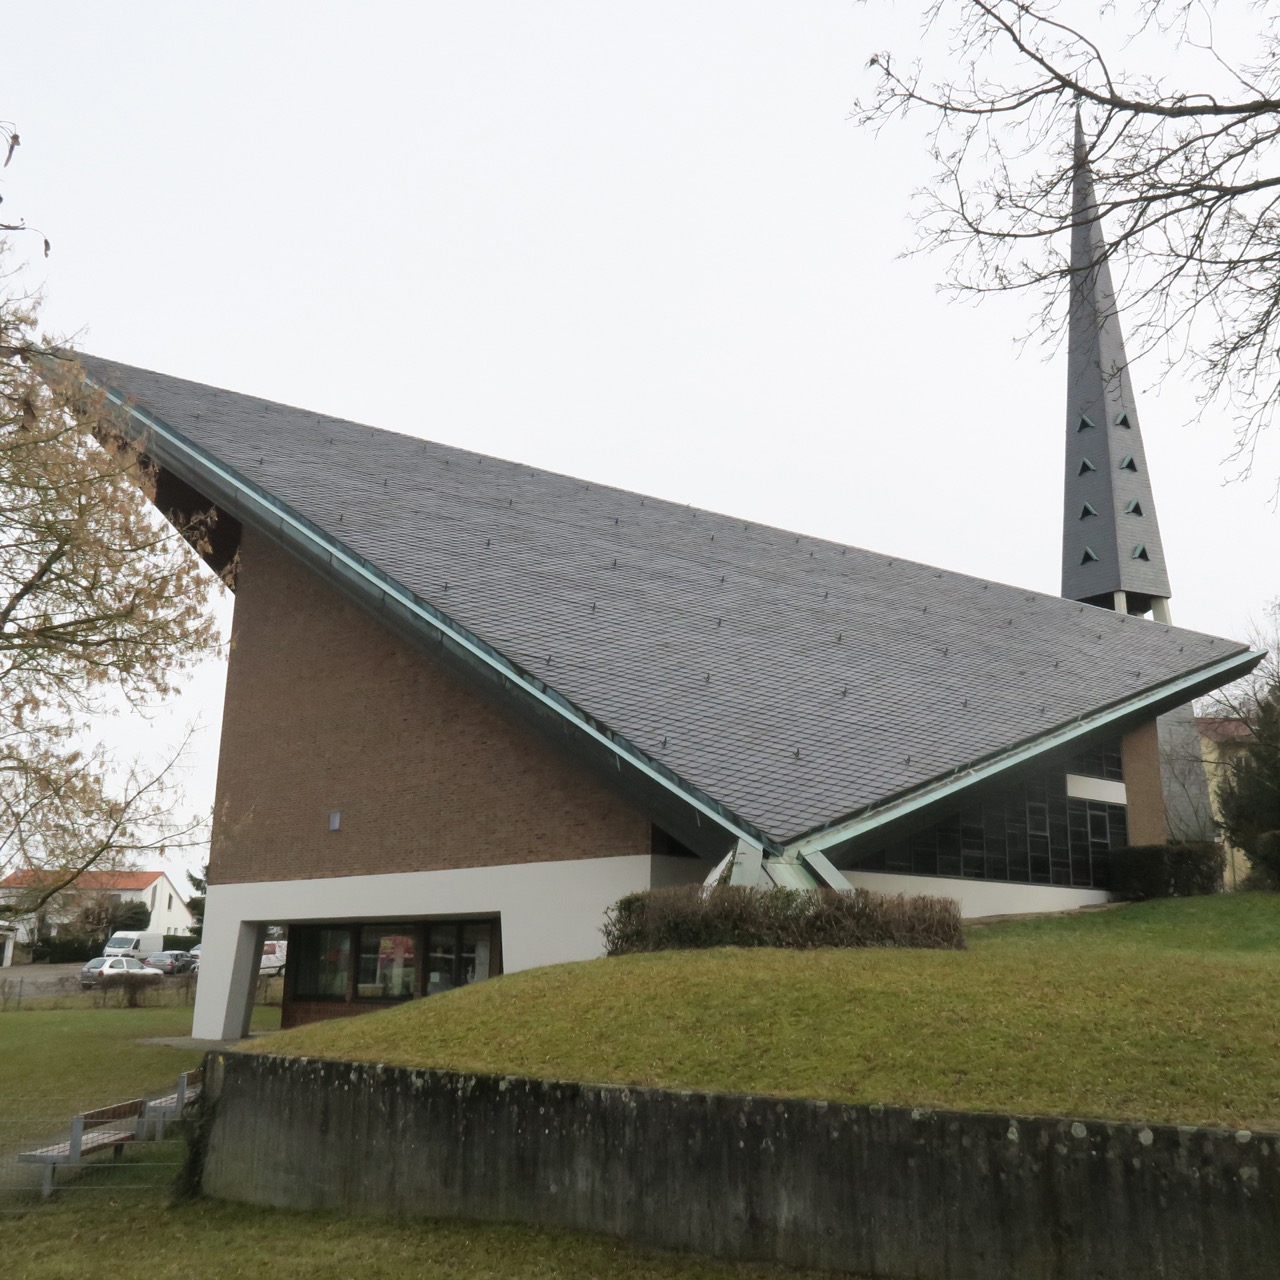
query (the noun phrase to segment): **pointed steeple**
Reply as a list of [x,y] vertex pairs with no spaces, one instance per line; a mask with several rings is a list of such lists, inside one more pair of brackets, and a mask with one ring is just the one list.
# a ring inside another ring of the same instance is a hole
[[1080,113],[1076,107],[1073,193],[1062,593],[1065,597],[1134,613],[1153,611],[1158,618],[1168,619],[1169,582],[1112,282]]

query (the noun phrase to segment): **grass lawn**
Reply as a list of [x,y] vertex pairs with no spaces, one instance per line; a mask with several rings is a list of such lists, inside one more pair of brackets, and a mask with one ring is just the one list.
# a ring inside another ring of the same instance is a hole
[[[203,1051],[138,1043],[145,1038],[190,1036],[193,1008],[183,1004],[135,1009],[94,1007],[91,994],[55,998],[65,1008],[27,1008],[0,1014],[0,1153],[10,1152],[30,1140],[68,1129],[72,1116],[83,1110],[170,1088],[180,1072],[200,1064]],[[279,1008],[259,1007],[254,1011],[254,1029],[279,1027]]]
[[1280,895],[1227,896],[1149,903],[1072,916],[973,926],[968,951],[834,950],[803,952],[728,949],[629,956],[519,973],[377,1014],[302,1027],[252,1042],[255,1051],[570,1079],[968,1109],[1280,1129]]
[[[48,1204],[0,1178],[0,1276],[36,1280],[186,1280],[194,1276],[287,1280],[502,1280],[514,1276],[552,1280],[743,1280],[770,1275],[804,1280],[797,1272],[732,1266],[636,1249],[605,1238],[501,1225],[444,1222],[412,1225],[283,1212],[206,1201],[170,1208],[168,1187],[185,1152],[181,1143],[165,1142],[130,1147],[119,1164],[102,1155],[80,1172],[60,1174],[58,1196]],[[198,1063],[202,1051],[141,1044],[139,1039],[190,1034],[191,1006],[126,1009],[96,1009],[90,997],[63,996],[59,1008],[0,1014],[0,1159],[35,1138],[66,1131],[77,1110],[167,1088],[181,1070]],[[261,1007],[254,1010],[254,1028],[279,1027],[279,1008]]]
[[[769,1268],[741,1267],[668,1254],[654,1254],[605,1238],[514,1226],[449,1222],[409,1224],[275,1211],[203,1201],[169,1208],[164,1195],[150,1188],[155,1179],[143,1153],[133,1151],[120,1166],[100,1165],[76,1179],[51,1203],[34,1207],[0,1207],[0,1274],[31,1280],[189,1280],[199,1276],[224,1280],[426,1280],[584,1280],[720,1280],[806,1280],[807,1273]],[[153,1145],[153,1149],[170,1148],[169,1159],[178,1158],[177,1143]]]

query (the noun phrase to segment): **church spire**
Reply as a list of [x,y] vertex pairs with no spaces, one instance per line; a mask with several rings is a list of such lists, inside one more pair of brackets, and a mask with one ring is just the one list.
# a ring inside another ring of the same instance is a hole
[[1079,107],[1075,119],[1075,150],[1070,281],[1069,353],[1062,593],[1066,597],[1138,615],[1151,610],[1158,620],[1168,621],[1169,583],[1107,257]]

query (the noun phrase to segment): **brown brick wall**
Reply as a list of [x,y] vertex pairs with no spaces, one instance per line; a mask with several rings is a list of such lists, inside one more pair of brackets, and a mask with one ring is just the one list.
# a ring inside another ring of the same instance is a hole
[[[213,884],[407,871],[650,853],[649,826],[646,817],[526,727],[508,720],[434,660],[415,651],[257,533],[244,530],[226,694],[209,881]],[[342,813],[340,831],[328,831],[328,814],[335,809]]]
[[1160,754],[1156,720],[1152,719],[1125,734],[1122,741],[1122,760],[1127,799],[1127,817],[1129,841],[1134,846],[1166,843],[1167,834],[1161,778]]

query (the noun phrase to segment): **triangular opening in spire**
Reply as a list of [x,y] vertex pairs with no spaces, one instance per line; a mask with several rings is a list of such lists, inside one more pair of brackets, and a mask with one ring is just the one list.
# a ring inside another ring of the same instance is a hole
[[1144,544],[1137,544],[1134,548],[1132,554],[1132,558],[1136,560],[1149,561],[1150,557]]
[[1096,517],[1098,513],[1095,507],[1087,501],[1083,503],[1079,518],[1084,519],[1090,517]]
[[1122,459],[1119,465],[1119,469],[1123,469],[1136,473],[1138,469],[1135,461],[1132,455],[1126,454]]
[[1078,473],[1079,475],[1083,475],[1088,472],[1097,470],[1088,458],[1084,458],[1081,462]]
[[1131,429],[1131,424],[1127,412],[1121,412],[1115,419],[1116,426],[1126,429]]
[[1098,555],[1090,548],[1086,546],[1081,559],[1081,565],[1098,561]]
[[1094,423],[1087,415],[1081,414],[1077,428],[1077,432],[1081,432],[1087,429],[1092,429],[1096,427]]
[[1125,513],[1134,515],[1143,516],[1144,512],[1138,499],[1132,499],[1126,504]]

